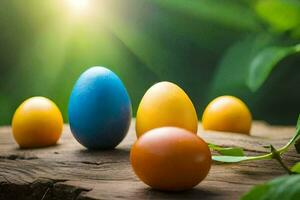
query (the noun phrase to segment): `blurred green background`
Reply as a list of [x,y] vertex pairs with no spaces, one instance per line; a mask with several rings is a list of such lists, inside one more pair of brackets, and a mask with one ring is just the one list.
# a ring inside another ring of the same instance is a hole
[[67,108],[69,95],[76,80],[85,69],[95,65],[108,67],[120,76],[127,88],[132,100],[134,113],[142,96],[149,87],[156,82],[167,80],[177,83],[189,94],[200,116],[207,103],[217,96],[226,94],[237,95],[249,105],[255,119],[267,121],[276,124],[295,124],[300,108],[300,1],[294,0],[166,0],[0,0],[0,125],[9,124],[15,110],[22,101],[29,97],[39,95],[48,97],[56,102],[62,111],[67,123]]

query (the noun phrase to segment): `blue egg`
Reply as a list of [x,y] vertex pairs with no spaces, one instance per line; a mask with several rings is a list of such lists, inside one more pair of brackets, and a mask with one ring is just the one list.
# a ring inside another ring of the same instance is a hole
[[87,148],[90,149],[111,149],[115,147],[123,140],[127,133],[130,125],[132,113],[130,98],[124,85],[117,75],[108,69],[103,67],[92,67],[84,72],[77,81],[72,91],[69,103],[68,112],[70,127],[73,134],[77,141]]

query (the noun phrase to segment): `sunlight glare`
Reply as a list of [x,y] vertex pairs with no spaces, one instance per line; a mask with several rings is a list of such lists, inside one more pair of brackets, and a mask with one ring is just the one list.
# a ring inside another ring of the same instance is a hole
[[90,5],[90,0],[68,0],[68,3],[71,10],[76,13],[76,14],[85,12],[89,9]]

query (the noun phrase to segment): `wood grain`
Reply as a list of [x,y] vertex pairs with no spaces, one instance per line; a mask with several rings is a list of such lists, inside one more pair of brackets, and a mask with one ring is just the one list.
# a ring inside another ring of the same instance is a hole
[[[126,139],[114,150],[108,151],[91,151],[87,150],[75,141],[70,132],[69,127],[65,126],[63,135],[58,145],[50,147],[37,149],[19,149],[13,140],[10,126],[0,128],[0,199],[37,199],[41,200],[52,199],[202,199],[237,199],[253,185],[258,184],[286,173],[275,160],[267,161],[247,162],[239,164],[220,164],[214,163],[208,177],[194,189],[185,192],[175,193],[169,193],[153,190],[138,180],[131,168],[129,161],[130,147],[136,139],[133,122]],[[224,146],[244,146],[248,154],[260,154],[269,151],[261,146],[272,144],[276,147],[280,147],[287,142],[294,133],[294,127],[270,126],[262,122],[255,122],[250,136],[232,133],[212,132],[203,131],[200,126],[199,135],[209,142]],[[291,149],[285,156],[285,161],[289,166],[300,160],[295,150]]]

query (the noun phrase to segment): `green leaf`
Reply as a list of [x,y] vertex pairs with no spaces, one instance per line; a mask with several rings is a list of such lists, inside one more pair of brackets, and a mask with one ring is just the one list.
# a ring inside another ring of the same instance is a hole
[[245,94],[249,88],[246,83],[249,75],[249,68],[250,64],[257,54],[259,52],[263,49],[273,45],[277,39],[267,34],[260,34],[258,35],[251,35],[237,42],[230,47],[223,56],[215,72],[214,79],[212,83],[212,87],[211,91],[210,98],[212,98],[221,94],[227,94],[229,93],[238,96],[241,94]]
[[299,27],[300,23],[300,2],[297,0],[258,0],[255,6],[255,9],[258,15],[265,21],[271,25],[271,26],[274,30],[282,32],[295,29]]
[[300,44],[297,45],[288,47],[268,47],[259,52],[252,60],[250,63],[249,68],[249,74],[247,82],[248,87],[253,91],[256,91],[265,81],[266,80],[273,69],[279,62],[280,61],[286,57],[292,54],[300,52]]
[[255,186],[248,192],[242,196],[241,200],[295,200],[299,199],[300,193],[300,175],[293,175],[289,176],[283,176],[270,181],[260,185]]
[[253,157],[243,156],[212,156],[212,158],[214,161],[226,163],[234,163],[250,160],[252,160]]
[[256,187],[255,186],[255,191],[253,192],[246,193],[248,194],[246,195],[240,199],[243,200],[255,200],[260,198],[260,195],[266,193],[270,188],[270,186],[268,185],[262,184],[264,185],[260,185]]
[[272,153],[268,153],[266,154],[255,156],[215,156],[217,155],[212,156],[212,158],[214,161],[226,163],[236,163],[244,161],[250,161],[259,160],[263,160],[272,159]]
[[[209,96],[214,97],[219,94],[230,93],[235,95],[246,94],[246,89],[250,89],[255,92],[264,82],[268,77],[273,69],[280,61],[290,55],[300,52],[300,44],[296,45],[292,43],[286,43],[280,38],[265,34],[260,34],[258,35],[250,36],[241,41],[238,42],[229,48],[223,57],[215,73],[215,77],[212,83],[212,94]],[[292,46],[283,46],[288,44]]]
[[295,164],[291,169],[292,172],[300,174],[300,162],[299,162]]
[[209,148],[210,148],[216,151],[222,155],[231,156],[244,156],[244,152],[242,148],[238,147],[221,147],[214,144],[210,144],[212,143],[208,144]]

